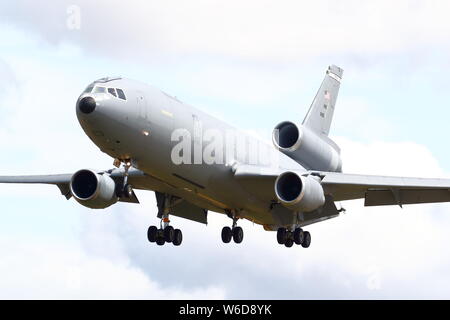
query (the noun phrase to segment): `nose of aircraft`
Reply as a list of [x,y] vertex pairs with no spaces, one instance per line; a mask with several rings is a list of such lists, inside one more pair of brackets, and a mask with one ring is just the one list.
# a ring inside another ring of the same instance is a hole
[[81,112],[87,114],[91,113],[95,110],[96,106],[96,102],[94,98],[89,96],[81,99],[78,103],[78,107]]

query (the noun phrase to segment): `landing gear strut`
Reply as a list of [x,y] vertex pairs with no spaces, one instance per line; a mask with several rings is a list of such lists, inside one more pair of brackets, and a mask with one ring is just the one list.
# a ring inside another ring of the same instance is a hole
[[122,193],[124,197],[129,198],[131,198],[133,194],[133,190],[131,186],[131,185],[128,184],[128,176],[129,178],[128,172],[131,166],[131,162],[130,160],[126,160],[124,163],[125,174],[124,177]]
[[287,247],[292,247],[294,243],[298,245],[300,245],[304,248],[308,248],[310,246],[311,242],[311,236],[309,232],[308,231],[304,231],[300,228],[295,228],[293,232],[283,227],[282,227],[277,230],[277,242],[282,245],[284,245]]
[[230,243],[232,238],[233,239],[235,243],[239,244],[243,241],[244,233],[242,228],[238,226],[237,225],[237,220],[238,218],[234,215],[232,216],[233,222],[232,227],[225,226],[222,230],[222,235],[221,233],[222,241],[225,243]]
[[175,229],[170,225],[169,214],[172,200],[172,196],[166,194],[156,193],[158,207],[159,211],[158,215],[161,219],[160,224],[160,229],[155,226],[150,226],[147,233],[148,241],[154,243],[155,241],[157,245],[161,246],[167,243],[171,243],[175,246],[180,246],[183,240],[183,236],[181,230]]
[[116,195],[119,197],[124,198],[128,198],[128,199],[133,197],[133,191],[132,186],[128,184],[129,170],[131,168],[132,164],[130,159],[123,160],[117,159],[115,159],[113,165],[119,168],[122,162],[123,162],[124,173],[122,185],[119,184],[116,188]]

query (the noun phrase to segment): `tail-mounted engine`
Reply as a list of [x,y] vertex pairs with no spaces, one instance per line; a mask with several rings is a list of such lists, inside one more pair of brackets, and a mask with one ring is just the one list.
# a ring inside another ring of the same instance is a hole
[[91,170],[84,169],[75,173],[72,177],[70,184],[70,189],[73,196],[81,205],[94,209],[101,209],[106,208],[117,202],[118,198],[116,192],[116,184],[113,179],[106,174],[99,174]]
[[327,136],[320,137],[309,129],[303,126],[298,126],[288,120],[277,125],[274,130],[272,138],[275,145],[281,151],[299,163],[308,170],[313,170],[333,172],[342,172],[342,163],[339,149]]

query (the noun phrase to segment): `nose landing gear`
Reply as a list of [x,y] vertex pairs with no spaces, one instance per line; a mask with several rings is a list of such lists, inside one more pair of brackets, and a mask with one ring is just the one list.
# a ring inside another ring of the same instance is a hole
[[115,167],[119,168],[123,161],[123,166],[124,170],[123,179],[116,187],[116,193],[117,197],[129,199],[133,197],[133,190],[132,186],[128,183],[129,174],[129,170],[132,166],[131,160],[130,159],[122,160],[115,158],[113,164]]

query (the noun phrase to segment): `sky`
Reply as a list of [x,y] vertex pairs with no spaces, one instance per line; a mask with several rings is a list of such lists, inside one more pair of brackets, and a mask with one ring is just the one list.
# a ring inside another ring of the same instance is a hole
[[[242,129],[255,130],[267,137],[279,122],[287,120],[301,122],[330,63],[345,69],[330,136],[341,146],[344,172],[355,173],[450,178],[450,153],[446,147],[449,115],[450,23],[447,18],[450,5],[447,1],[272,1],[266,0],[232,1],[57,1],[0,2],[0,146],[3,156],[0,162],[0,175],[60,173],[71,173],[83,168],[110,169],[113,160],[102,153],[84,134],[75,116],[75,101],[83,89],[92,81],[104,76],[123,76],[151,84]],[[449,204],[365,208],[360,200],[338,203],[348,211],[340,217],[304,228],[312,233],[312,245],[306,250],[298,246],[288,249],[277,244],[275,234],[249,222],[239,221],[245,232],[244,242],[239,245],[221,243],[220,229],[231,222],[222,215],[210,213],[207,226],[173,217],[173,225],[183,230],[183,245],[179,247],[150,245],[146,238],[147,227],[158,223],[154,194],[149,191],[136,191],[141,204],[117,204],[102,211],[93,211],[61,196],[54,186],[0,185],[1,216],[0,237],[0,298],[69,299],[444,299],[450,299]]]

